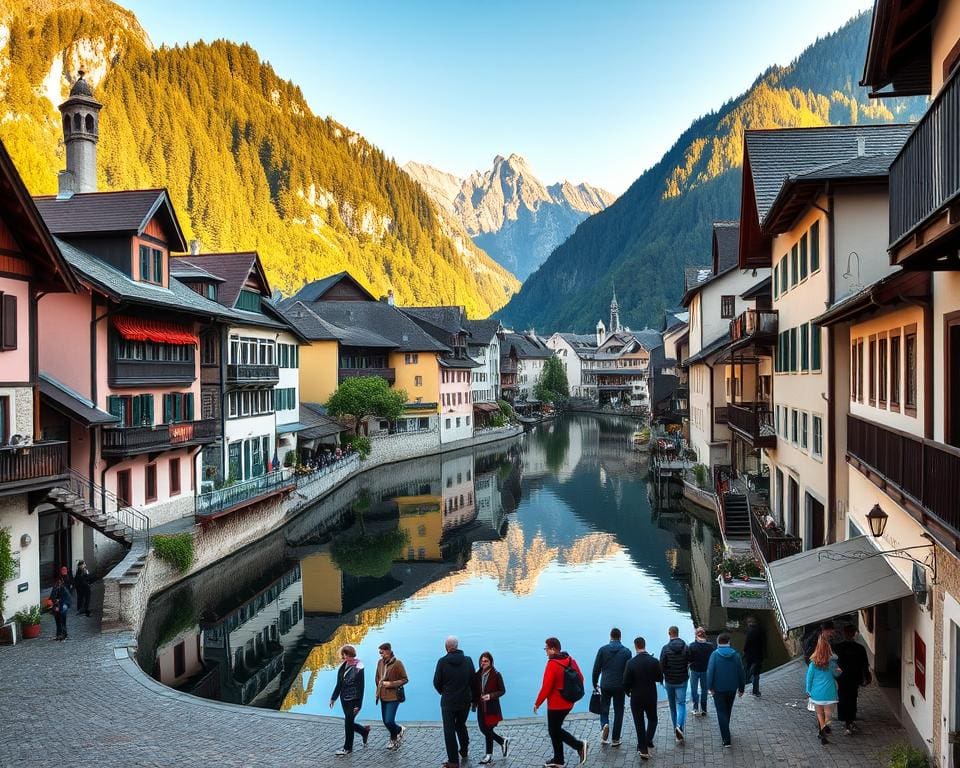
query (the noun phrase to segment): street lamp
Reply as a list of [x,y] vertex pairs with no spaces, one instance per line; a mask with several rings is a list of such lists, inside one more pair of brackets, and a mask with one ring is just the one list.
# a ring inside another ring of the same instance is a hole
[[875,504],[866,517],[868,523],[873,537],[878,538],[882,537],[889,517],[882,509],[879,504]]

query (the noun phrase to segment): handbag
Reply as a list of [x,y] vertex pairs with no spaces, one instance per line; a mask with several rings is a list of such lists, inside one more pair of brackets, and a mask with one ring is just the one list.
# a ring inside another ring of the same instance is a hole
[[404,686],[400,686],[394,689],[396,693],[396,700],[399,704],[405,702],[405,695]]
[[601,704],[602,698],[602,694],[598,691],[594,691],[591,695],[589,703],[589,712],[598,715],[602,713],[602,708]]

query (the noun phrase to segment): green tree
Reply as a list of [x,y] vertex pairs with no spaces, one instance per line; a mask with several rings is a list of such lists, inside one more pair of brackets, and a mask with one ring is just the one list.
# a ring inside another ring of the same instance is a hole
[[326,406],[328,413],[336,418],[349,416],[353,421],[353,432],[359,436],[359,428],[363,419],[369,416],[376,416],[394,421],[402,415],[407,398],[406,392],[391,389],[385,379],[377,376],[349,378],[343,382],[327,401]]
[[369,497],[362,493],[352,507],[359,529],[359,533],[349,534],[342,534],[335,539],[331,548],[331,554],[338,567],[347,574],[357,577],[368,577],[379,578],[385,576],[408,542],[408,537],[405,531],[396,527],[377,532],[368,532],[364,518],[371,505]]
[[534,390],[536,398],[544,402],[557,403],[565,401],[569,396],[569,388],[566,373],[560,360],[553,356],[547,359]]

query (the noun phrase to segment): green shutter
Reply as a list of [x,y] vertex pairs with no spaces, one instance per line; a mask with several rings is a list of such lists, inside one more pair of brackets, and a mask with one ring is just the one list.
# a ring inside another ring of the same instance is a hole
[[808,272],[808,234],[804,233],[800,241],[800,279],[806,279]]
[[811,323],[810,327],[811,339],[811,370],[821,370],[821,330],[819,326]]
[[169,424],[171,421],[172,409],[172,405],[171,401],[172,395],[168,394],[163,394],[163,423]]
[[790,281],[791,286],[795,286],[798,282],[799,277],[798,262],[798,245],[795,243],[791,250],[790,257],[791,272]]
[[194,394],[191,392],[185,395],[185,421],[194,421]]
[[805,323],[799,327],[800,341],[800,367],[802,371],[809,371],[809,324]]
[[154,422],[154,397],[151,393],[146,395],[143,395],[146,407],[148,421],[151,426]]
[[132,398],[132,425],[138,426],[142,424],[142,412],[140,395]]
[[811,227],[810,232],[810,271],[814,272],[818,270],[820,266],[819,261],[819,253],[820,237],[819,233],[820,225],[819,221],[815,221]]
[[107,409],[109,413],[122,421],[123,417],[122,402],[120,397],[113,395],[109,395],[107,398]]

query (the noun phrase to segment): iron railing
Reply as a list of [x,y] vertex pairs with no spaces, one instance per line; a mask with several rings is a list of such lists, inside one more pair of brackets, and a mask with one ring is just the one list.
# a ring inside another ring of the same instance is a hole
[[67,489],[84,500],[87,505],[92,509],[114,519],[131,533],[131,539],[136,532],[144,533],[148,547],[150,540],[150,517],[140,510],[130,505],[124,500],[119,499],[114,493],[98,485],[91,480],[72,469],[68,469]]
[[64,441],[43,441],[22,445],[0,447],[0,485],[40,479],[50,477],[61,477],[67,473],[67,453],[68,443]]
[[279,380],[279,367],[275,365],[245,364],[227,364],[227,382],[232,383],[244,383],[249,384],[258,383],[267,384],[271,383],[276,384]]
[[296,486],[296,478],[282,469],[272,472],[205,493],[196,495],[195,514],[199,517],[206,517],[223,513],[242,506],[259,497],[279,492]]
[[803,550],[803,544],[801,539],[783,531],[779,527],[767,528],[765,524],[765,519],[770,512],[766,507],[751,505],[751,512],[750,519],[754,548],[763,560],[768,564],[775,561],[798,553]]
[[178,445],[216,439],[219,435],[219,421],[215,419],[201,419],[194,421],[131,427],[103,427],[102,432],[102,447],[104,455],[125,455],[145,452],[153,450],[162,450]]
[[776,434],[773,416],[773,412],[767,403],[738,403],[727,406],[727,422],[729,426],[749,437],[755,447],[776,447]]

